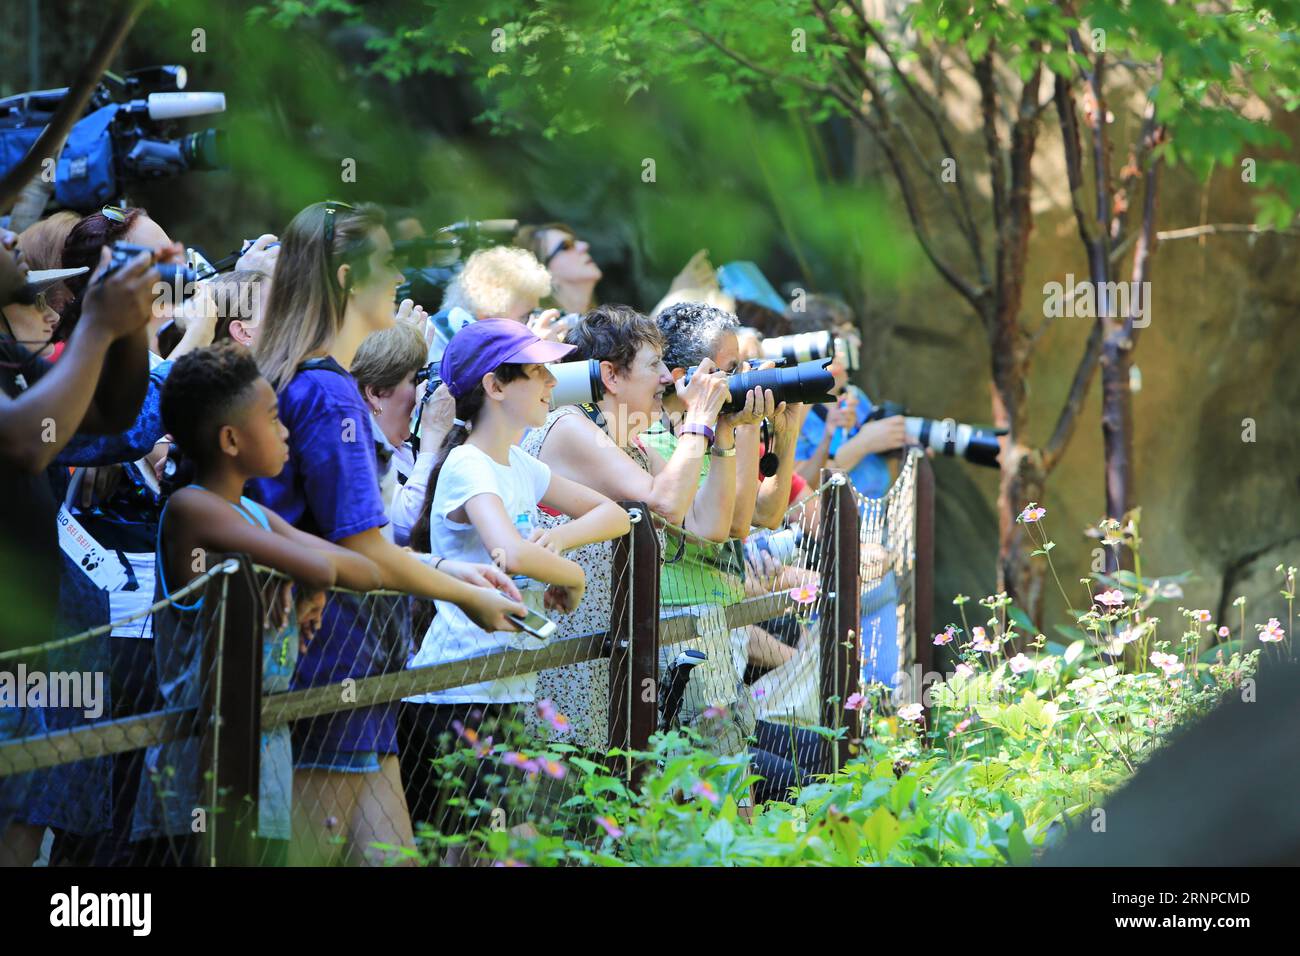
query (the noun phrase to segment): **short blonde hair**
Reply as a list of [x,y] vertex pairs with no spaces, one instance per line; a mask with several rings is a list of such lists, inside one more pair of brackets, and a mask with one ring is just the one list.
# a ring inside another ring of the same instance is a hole
[[427,348],[422,334],[411,325],[399,320],[395,326],[372,333],[362,342],[355,355],[349,370],[359,389],[369,387],[377,393],[390,392],[427,364]]
[[495,246],[474,252],[452,284],[448,286],[442,304],[442,308],[461,307],[478,318],[505,317],[519,300],[540,299],[551,292],[551,278],[547,269],[528,250],[507,246]]

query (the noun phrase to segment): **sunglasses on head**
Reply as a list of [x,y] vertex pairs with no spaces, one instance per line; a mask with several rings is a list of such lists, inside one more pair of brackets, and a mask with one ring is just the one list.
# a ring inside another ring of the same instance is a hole
[[549,264],[560,252],[575,249],[577,241],[574,236],[567,236],[553,249],[543,262],[543,266],[549,266]]
[[110,220],[120,224],[125,223],[126,219],[127,211],[121,207],[111,205],[107,205],[101,208],[101,215]]
[[345,202],[330,200],[324,203],[324,241],[327,258],[331,253],[331,249],[334,237],[335,223],[335,214],[339,209],[351,210],[355,207]]

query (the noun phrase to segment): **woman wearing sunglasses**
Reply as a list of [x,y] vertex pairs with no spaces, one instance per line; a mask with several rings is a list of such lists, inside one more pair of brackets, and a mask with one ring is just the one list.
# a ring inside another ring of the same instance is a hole
[[555,306],[563,313],[584,314],[596,306],[594,290],[603,273],[589,254],[589,244],[579,238],[569,226],[560,222],[522,227],[516,237],[516,245],[529,249],[551,274],[552,296]]

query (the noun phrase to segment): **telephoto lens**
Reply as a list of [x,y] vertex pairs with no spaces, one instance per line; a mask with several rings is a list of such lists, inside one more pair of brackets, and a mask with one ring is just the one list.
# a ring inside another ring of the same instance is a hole
[[557,379],[551,398],[551,409],[567,405],[593,404],[603,398],[605,393],[600,371],[600,363],[593,359],[572,362],[552,364],[547,367]]
[[[744,408],[747,392],[756,387],[773,390],[775,403],[823,403],[833,401],[834,377],[829,370],[830,357],[789,366],[753,371],[740,371],[728,376],[729,399],[722,409],[722,413],[731,413]],[[689,385],[690,378],[697,370],[697,366],[686,370],[684,382]]]
[[995,468],[1000,467],[999,460],[1000,446],[994,431],[956,422],[950,419],[940,421],[919,417],[907,417],[905,421],[906,433],[909,439],[917,444],[948,456],[959,456],[974,464]]
[[859,344],[854,336],[836,337],[831,331],[818,331],[764,339],[760,345],[765,358],[788,364],[809,361],[836,355],[847,370],[853,372],[859,369]]
[[767,338],[762,341],[761,346],[764,356],[769,359],[796,363],[824,358],[834,353],[834,335],[827,331],[794,334],[786,336]]
[[1000,467],[999,454],[998,431],[959,423],[951,419],[939,420],[907,415],[907,409],[899,403],[886,401],[872,408],[866,419],[871,421],[898,416],[905,416],[905,430],[909,441],[947,456],[960,456],[974,464],[996,468]]

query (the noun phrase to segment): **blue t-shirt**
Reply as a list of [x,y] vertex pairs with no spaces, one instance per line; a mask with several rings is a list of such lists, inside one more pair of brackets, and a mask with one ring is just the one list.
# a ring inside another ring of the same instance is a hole
[[[865,582],[862,598],[862,667],[864,679],[893,686],[899,662],[896,583],[892,570],[875,582]],[[893,482],[889,467],[883,456],[873,453],[865,456],[849,474],[849,480],[860,494],[869,498],[882,498]],[[811,412],[806,417],[796,448],[796,459],[802,461],[812,458],[825,433],[825,420],[819,415]],[[856,425],[846,434],[836,434],[831,438],[828,455],[833,456],[845,441],[857,434],[873,407],[867,395],[855,385],[848,385],[858,399]]]
[[[279,394],[279,416],[289,431],[290,458],[278,477],[250,482],[247,494],[298,528],[333,542],[388,523],[379,488],[377,455],[371,433],[370,415],[352,376],[329,357],[299,371]],[[294,689],[382,673],[395,661],[404,662],[407,648],[393,645],[410,641],[408,623],[398,635],[391,632],[405,623],[404,616],[378,604],[398,599],[354,596],[335,592],[330,597],[318,632],[299,661],[294,677]],[[295,741],[321,751],[396,753],[396,703],[341,711],[297,723]]]
[[[859,493],[869,498],[880,498],[887,492],[892,480],[887,462],[879,455],[873,453],[867,455],[848,473],[850,482]],[[806,416],[796,447],[796,460],[805,461],[812,458],[825,433],[825,420],[814,411]],[[865,423],[873,407],[865,393],[856,386],[849,384],[848,388],[857,396],[857,421],[852,430],[835,434],[832,438],[829,447],[829,457],[833,457],[844,443],[855,435]]]

